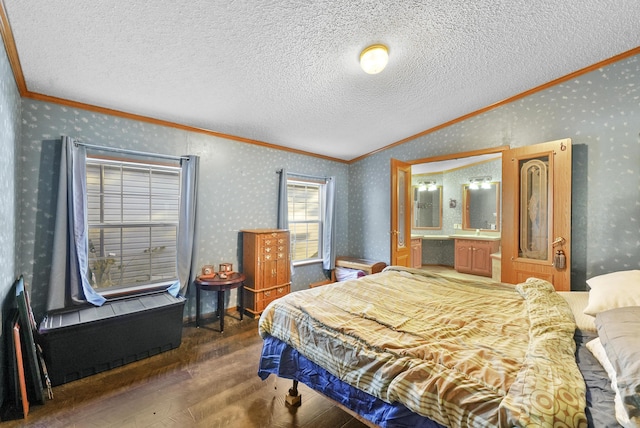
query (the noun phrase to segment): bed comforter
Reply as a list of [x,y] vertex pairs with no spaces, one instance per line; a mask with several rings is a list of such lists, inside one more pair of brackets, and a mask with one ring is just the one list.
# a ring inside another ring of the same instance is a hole
[[515,286],[458,280],[420,270],[390,267],[383,272],[358,279],[292,293],[271,303],[260,317],[259,331],[262,336],[271,335],[299,350],[302,354],[346,383],[390,403],[399,402],[414,412],[450,427],[522,426],[557,427],[586,427],[585,406],[585,385],[575,361],[574,320],[570,308],[549,283],[534,278]]

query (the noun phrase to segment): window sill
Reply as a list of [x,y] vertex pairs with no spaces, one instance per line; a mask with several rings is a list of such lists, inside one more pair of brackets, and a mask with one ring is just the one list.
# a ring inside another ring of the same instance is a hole
[[321,264],[322,263],[322,259],[308,259],[310,260],[294,261],[293,264],[294,268],[299,266],[303,266],[320,263]]
[[138,295],[143,295],[148,293],[152,293],[165,290],[177,281],[177,279],[174,280],[160,283],[155,283],[146,285],[125,287],[117,289],[107,290],[98,293],[108,300],[116,300],[120,298],[132,297]]

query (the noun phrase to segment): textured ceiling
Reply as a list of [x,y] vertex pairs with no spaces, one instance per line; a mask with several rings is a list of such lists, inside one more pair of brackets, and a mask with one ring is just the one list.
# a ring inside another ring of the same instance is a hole
[[[0,0],[4,3],[28,91],[346,160],[350,160],[639,46],[640,1],[636,0],[332,0],[301,1],[211,0],[168,1]],[[358,67],[359,52],[374,42],[389,46],[390,64],[379,75],[367,75]]]

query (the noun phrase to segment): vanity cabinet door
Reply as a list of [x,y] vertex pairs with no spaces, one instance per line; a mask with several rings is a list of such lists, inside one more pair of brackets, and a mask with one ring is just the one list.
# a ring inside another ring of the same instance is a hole
[[455,270],[462,273],[466,273],[488,277],[492,277],[492,264],[490,255],[498,251],[499,245],[499,241],[490,241],[462,239],[455,239]]
[[491,242],[477,241],[473,247],[472,252],[472,274],[492,277],[492,267],[490,255],[491,246]]
[[455,270],[462,273],[472,273],[472,247],[473,241],[456,239],[455,242],[455,256],[454,258]]
[[422,268],[422,238],[412,238],[411,243],[411,268]]

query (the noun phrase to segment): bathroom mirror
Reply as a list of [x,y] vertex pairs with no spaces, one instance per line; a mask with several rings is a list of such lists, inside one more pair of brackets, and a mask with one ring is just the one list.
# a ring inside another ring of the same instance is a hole
[[[447,159],[419,162],[412,165],[412,186],[434,182],[440,187],[442,220],[440,230],[430,231],[422,231],[415,229],[416,221],[412,217],[411,222],[416,235],[435,234],[453,235],[460,232],[463,228],[463,219],[465,215],[464,202],[464,185],[470,183],[471,178],[481,178],[492,183],[502,183],[502,157],[500,153],[488,153],[469,155],[459,154]],[[500,230],[501,211],[495,211],[496,202],[494,201],[494,210],[490,213],[497,212],[496,219],[488,222],[490,226],[496,223],[496,231]],[[500,187],[496,189],[500,202],[502,197]],[[410,198],[415,199],[413,189]]]
[[467,184],[463,185],[463,211],[462,228],[472,230],[481,230],[500,231],[500,183],[497,182],[486,183],[482,186]]
[[412,207],[413,229],[442,229],[442,186],[438,186],[434,185],[430,186],[423,185],[421,186],[412,186],[413,195],[412,202]]

